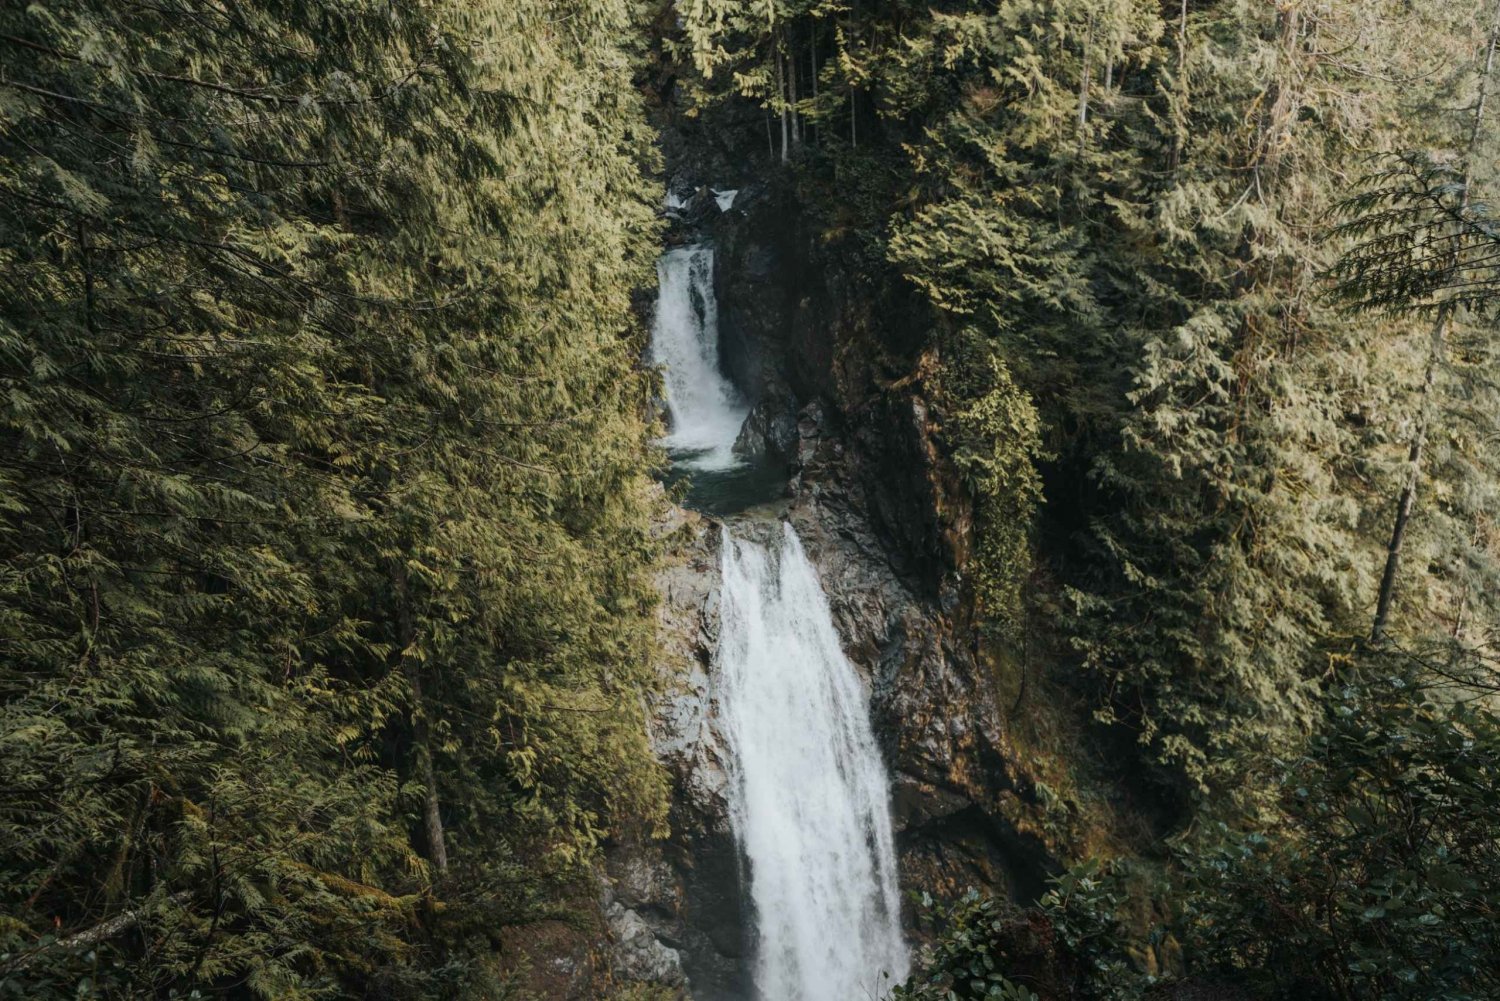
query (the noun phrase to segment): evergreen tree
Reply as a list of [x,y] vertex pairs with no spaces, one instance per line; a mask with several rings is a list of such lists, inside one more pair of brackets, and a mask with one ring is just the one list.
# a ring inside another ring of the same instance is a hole
[[0,549],[0,842],[0,991],[20,997],[165,994],[276,997],[493,995],[500,966],[491,941],[507,925],[551,909],[607,831],[660,819],[662,786],[645,746],[639,704],[650,648],[651,492],[631,289],[647,281],[655,231],[643,175],[648,134],[630,80],[635,12],[629,3],[260,3],[225,7],[167,3],[12,6],[0,14],[0,196],[6,207],[0,304]]
[[[1404,472],[1395,510],[1371,631],[1372,644],[1385,642],[1390,624],[1401,563],[1420,483],[1427,477],[1430,445],[1446,465],[1440,481],[1456,485],[1427,520],[1437,530],[1427,547],[1451,606],[1451,635],[1463,634],[1471,593],[1486,594],[1495,580],[1493,549],[1484,532],[1495,480],[1482,443],[1496,430],[1491,412],[1468,401],[1492,399],[1495,386],[1488,363],[1494,350],[1487,320],[1493,239],[1475,189],[1482,191],[1488,150],[1493,147],[1487,122],[1500,39],[1500,8],[1495,8],[1476,55],[1461,74],[1450,100],[1469,99],[1443,135],[1460,153],[1439,159],[1427,151],[1404,151],[1389,158],[1392,166],[1367,179],[1364,192],[1340,206],[1347,219],[1340,231],[1358,241],[1332,269],[1341,294],[1362,311],[1425,318],[1427,349]],[[1478,621],[1495,623],[1494,608],[1481,597]],[[1450,350],[1454,337],[1463,343],[1457,352]]]
[[[1432,72],[1485,36],[1483,17],[1461,3],[1177,4],[1100,0],[870,6],[720,3],[696,4],[685,28],[705,83],[778,104],[759,88],[775,38],[824,39],[819,95],[858,92],[872,111],[857,150],[842,127],[800,158],[804,178],[834,172],[841,185],[805,184],[813,197],[868,207],[829,226],[872,232],[895,275],[916,285],[933,306],[925,350],[959,360],[945,369],[912,359],[918,373],[947,371],[933,383],[950,454],[972,469],[973,456],[1030,474],[969,478],[979,507],[977,595],[990,617],[1011,618],[1027,577],[1025,553],[1039,482],[1052,541],[1053,576],[1067,583],[1062,616],[1045,624],[1071,641],[1096,685],[1102,719],[1132,726],[1149,756],[1187,789],[1237,786],[1241,766],[1305,736],[1318,714],[1321,679],[1365,633],[1386,541],[1373,513],[1400,477],[1389,450],[1410,405],[1405,387],[1422,370],[1397,322],[1351,322],[1327,296],[1324,275],[1353,234],[1329,232],[1329,214],[1376,151],[1409,148],[1442,137],[1445,119],[1429,110],[1472,90],[1472,59],[1453,74]],[[1413,613],[1426,630],[1464,606],[1474,622],[1488,558],[1479,527],[1464,544],[1445,531],[1419,561],[1428,601]],[[1482,428],[1460,431],[1443,477],[1471,514],[1487,495],[1480,467]],[[1018,398],[999,412],[1036,411],[1040,423],[1000,421],[975,438],[971,415],[992,382],[977,373],[994,364]],[[808,120],[830,125],[846,109],[830,100],[799,109]],[[1456,584],[1455,559],[1473,570]]]

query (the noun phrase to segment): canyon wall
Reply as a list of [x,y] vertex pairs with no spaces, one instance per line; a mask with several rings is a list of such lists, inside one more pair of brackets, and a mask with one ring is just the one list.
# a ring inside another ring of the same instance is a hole
[[[680,166],[669,178],[673,243],[709,243],[714,247],[721,350],[725,370],[753,405],[737,449],[785,465],[785,488],[729,521],[786,518],[794,524],[821,576],[845,651],[870,684],[873,718],[890,769],[903,890],[943,899],[974,886],[1034,899],[1055,863],[1027,820],[1038,795],[1007,739],[1004,664],[982,650],[966,618],[964,571],[972,526],[970,507],[945,457],[922,377],[920,313],[903,290],[882,286],[819,247],[795,193],[783,183],[747,176],[710,156]],[[672,560],[660,575],[663,694],[652,707],[653,745],[674,780],[672,834],[665,843],[620,845],[611,854],[604,906],[616,943],[612,961],[619,976],[690,988],[697,1001],[746,997],[752,931],[743,889],[744,873],[727,818],[725,756],[710,679],[718,630],[719,519],[679,508],[660,530],[671,540]],[[913,907],[906,908],[909,931],[919,938]]]

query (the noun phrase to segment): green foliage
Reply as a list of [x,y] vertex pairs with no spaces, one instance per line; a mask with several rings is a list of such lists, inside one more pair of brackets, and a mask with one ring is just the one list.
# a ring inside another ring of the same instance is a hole
[[[748,94],[789,123],[790,159],[830,244],[855,244],[861,268],[877,256],[925,303],[928,335],[913,349],[894,331],[882,347],[935,389],[943,443],[980,511],[971,541],[978,607],[991,624],[1014,625],[1025,581],[1061,582],[1052,620],[1023,622],[1070,643],[1100,720],[1132,732],[1175,803],[1213,804],[1244,833],[1188,859],[1189,962],[1287,997],[1477,997],[1495,991],[1474,958],[1494,949],[1486,912],[1497,881],[1489,858],[1465,858],[1472,874],[1460,884],[1448,859],[1494,850],[1485,768],[1466,756],[1487,745],[1485,713],[1412,682],[1401,692],[1336,688],[1364,651],[1397,509],[1410,509],[1394,642],[1404,649],[1492,650],[1500,619],[1495,349],[1492,324],[1495,230],[1484,194],[1492,184],[1496,5],[1467,3],[1060,0],[863,5],[718,3],[686,26],[705,78],[699,97]],[[941,918],[948,927],[905,997],[1008,996],[1018,983],[1015,919],[973,898]],[[1097,996],[1127,995],[1141,985],[1116,940],[1085,931],[1112,927],[1113,900],[1071,916],[1069,897],[1052,897],[1045,915],[1062,955],[1089,966]],[[794,52],[820,68],[818,102],[792,101],[781,62]],[[1466,695],[1494,693],[1462,670]],[[1438,335],[1420,314],[1443,309]],[[1312,792],[1284,799],[1282,784]]]
[[[933,915],[944,927],[937,940],[925,948],[920,958],[920,967],[906,984],[895,989],[892,1001],[958,1001],[962,999],[994,999],[998,1001],[1034,1001],[1036,994],[1006,978],[1003,967],[1006,955],[1001,936],[1008,931],[1010,917],[995,899],[971,890],[954,905],[934,910]],[[924,902],[931,908],[931,900]]]
[[[786,108],[794,163],[829,232],[881,247],[892,283],[906,282],[930,307],[928,350],[947,359],[938,376],[950,421],[945,440],[980,510],[973,541],[982,610],[995,626],[1012,624],[1030,561],[1061,586],[1048,627],[1074,648],[1104,721],[1133,729],[1156,777],[1193,796],[1255,792],[1254,763],[1294,749],[1319,718],[1318,679],[1368,628],[1411,428],[1424,409],[1415,392],[1426,370],[1410,326],[1387,318],[1353,321],[1328,292],[1328,275],[1362,275],[1366,294],[1384,279],[1396,219],[1335,227],[1335,211],[1378,152],[1473,142],[1492,13],[1449,0],[1262,4],[1223,0],[1165,5],[1137,0],[1010,0],[990,5],[900,3],[864,8],[720,1],[696,6],[685,26],[710,93],[765,94],[742,81],[788,52],[819,68],[819,101]],[[1461,365],[1439,374],[1467,414],[1437,427],[1441,454],[1421,488],[1438,509],[1417,520],[1402,617],[1417,634],[1463,619],[1482,634],[1476,596],[1494,592],[1492,535],[1477,499],[1490,493],[1479,400],[1493,398],[1481,361],[1491,350],[1472,324]],[[1426,196],[1372,194],[1389,210],[1427,212]],[[1056,542],[1035,562],[1019,549],[1037,537]],[[1469,225],[1465,252],[1476,267],[1485,252]],[[1421,190],[1457,197],[1435,174]]]
[[1112,1001],[1129,1001],[1140,996],[1147,983],[1129,957],[1128,950],[1133,943],[1125,924],[1125,915],[1131,904],[1122,866],[1093,859],[1078,863],[1051,881],[1051,887],[1038,903],[1038,907],[1052,923],[1063,950],[1079,964],[1082,992]]
[[[1175,915],[1149,939],[1180,942],[1189,984],[1233,984],[1251,997],[1282,1001],[1479,1001],[1500,991],[1494,960],[1500,940],[1500,719],[1476,694],[1497,690],[1493,665],[1473,662],[1461,659],[1417,661],[1403,654],[1374,655],[1331,694],[1316,736],[1299,757],[1278,764],[1276,808],[1253,821],[1213,822],[1180,843],[1164,900]],[[1161,981],[1136,962],[1147,936],[1124,921],[1131,904],[1118,872],[1089,861],[1061,875],[1034,909],[1021,915],[974,893],[939,914],[940,936],[923,954],[919,971],[897,999],[1021,998],[1017,984],[1030,984],[1045,996],[1122,1000],[1142,997]]]
[[1404,151],[1387,157],[1363,179],[1360,191],[1336,206],[1343,219],[1338,231],[1354,243],[1329,271],[1337,292],[1353,309],[1389,313],[1430,312],[1440,299],[1451,307],[1487,311],[1497,297],[1494,251],[1500,243],[1500,231],[1487,206],[1473,199],[1473,186],[1467,165],[1423,151]]
[[1035,464],[1040,452],[1038,416],[1030,398],[1017,387],[999,354],[973,330],[965,330],[953,337],[932,385],[935,398],[946,408],[941,418],[941,431],[967,487],[981,502],[969,570],[975,592],[976,610],[982,622],[1014,633],[1023,621],[1023,589],[1030,566],[1030,528],[1041,491]]
[[642,169],[652,155],[631,76],[635,9],[627,3],[172,3],[9,5],[0,16],[0,203],[0,384],[0,995],[17,996],[495,997],[494,936],[550,906],[609,830],[661,822],[664,786],[645,748],[639,694],[651,674],[649,455],[629,294],[649,279],[655,224]]
[[[1094,520],[1095,570],[1075,584],[1073,626],[1084,661],[1116,694],[1101,715],[1133,725],[1151,754],[1203,792],[1234,786],[1246,755],[1266,755],[1305,734],[1316,713],[1320,648],[1357,629],[1357,610],[1372,592],[1373,545],[1361,537],[1356,514],[1366,488],[1346,458],[1362,449],[1357,429],[1344,419],[1368,387],[1357,334],[1318,299],[1318,261],[1327,259],[1316,226],[1336,188],[1336,172],[1359,152],[1339,139],[1363,117],[1356,77],[1303,43],[1300,8],[1217,4],[1193,10],[1155,69],[1164,104],[1146,115],[1168,170],[1129,213],[1148,271],[1128,302],[1141,313],[1124,328],[1129,403],[1117,426],[1119,451],[1098,455],[1094,475],[1118,508]],[[1359,30],[1363,5],[1337,4],[1319,17],[1336,37]]]
[[895,991],[892,1001],[1035,1001],[1039,999],[1068,998],[1126,1001],[1139,997],[1147,982],[1124,957],[1128,940],[1119,917],[1127,901],[1119,873],[1097,862],[1085,862],[1058,876],[1037,906],[1024,912],[972,890],[951,906],[929,907],[929,918],[939,927],[936,939],[922,950],[918,969],[907,984]]
[[1500,833],[1495,822],[1500,813],[1500,718],[1462,694],[1415,680],[1409,668],[1386,664],[1393,673],[1343,684],[1329,701],[1327,724],[1306,755],[1288,765],[1280,781],[1284,818],[1272,828],[1245,831],[1221,826],[1208,846],[1194,848],[1186,857],[1184,939],[1200,967],[1220,970],[1277,998],[1350,998],[1464,1001],[1495,996],[1500,986],[1493,960],[1500,946]]
[[[1495,226],[1481,197],[1495,175],[1488,163],[1494,148],[1487,117],[1500,45],[1500,7],[1492,10],[1477,60],[1459,79],[1472,79],[1473,101],[1445,131],[1464,133],[1461,140],[1450,139],[1451,152],[1405,151],[1381,159],[1354,195],[1335,207],[1342,220],[1337,233],[1351,243],[1329,273],[1335,293],[1356,314],[1403,320],[1432,313],[1423,378],[1415,391],[1404,482],[1397,501],[1371,634],[1372,644],[1385,644],[1401,585],[1411,576],[1410,560],[1402,566],[1419,493],[1429,489],[1438,496],[1422,506],[1427,553],[1447,591],[1458,585],[1460,595],[1448,629],[1454,639],[1467,640],[1474,632],[1466,621],[1470,590],[1491,593],[1492,569],[1476,566],[1476,555],[1493,566],[1494,546],[1489,538],[1487,506],[1474,507],[1473,499],[1491,494],[1496,480],[1492,456],[1482,443],[1494,435],[1493,411],[1474,408],[1474,401],[1494,397],[1492,308],[1495,295]],[[1421,639],[1438,604],[1430,602],[1396,618],[1399,628]],[[1493,627],[1495,606],[1487,602],[1476,616],[1482,633]]]
[[[633,77],[643,26],[634,0],[267,0],[233,5],[48,0],[0,9],[0,724],[0,996],[500,997],[504,928],[555,910],[610,833],[661,826],[665,783],[644,746],[640,693],[651,681],[652,457],[631,290],[649,282],[657,225],[644,178],[654,156]],[[697,67],[688,110],[746,96],[770,113],[829,251],[921,306],[916,331],[889,331],[871,368],[927,380],[944,448],[976,505],[969,573],[979,618],[1001,635],[1045,625],[1065,639],[1099,719],[1131,728],[1157,778],[1240,808],[1217,844],[1187,856],[1186,933],[1206,963],[1285,994],[1468,998],[1493,993],[1493,785],[1494,719],[1415,681],[1337,689],[1368,623],[1394,499],[1416,496],[1394,639],[1408,648],[1488,649],[1500,624],[1497,343],[1482,313],[1493,293],[1485,115],[1496,35],[1491,12],[1455,0],[891,2],[699,0],[664,47]],[[1111,882],[1085,869],[1065,877],[1029,919],[968,899],[906,997],[1024,996],[1028,966],[1077,992],[1129,993]],[[1027,582],[1059,582],[1049,622],[1028,621]],[[1452,325],[1429,337],[1408,315],[1435,306]],[[1493,690],[1464,667],[1461,696]]]

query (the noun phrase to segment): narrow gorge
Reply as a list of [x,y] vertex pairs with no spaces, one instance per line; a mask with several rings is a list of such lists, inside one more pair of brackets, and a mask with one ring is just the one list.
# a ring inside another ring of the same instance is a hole
[[[951,896],[969,884],[1008,887],[1023,898],[1035,892],[1048,863],[1041,840],[1016,824],[1029,810],[1009,775],[997,688],[952,617],[961,583],[949,546],[965,528],[935,518],[950,472],[939,461],[924,400],[914,387],[893,395],[830,368],[838,344],[874,315],[848,298],[828,263],[808,255],[788,190],[750,177],[728,189],[684,172],[674,179],[665,207],[670,242],[660,259],[647,362],[660,367],[669,486],[680,494],[671,522],[661,527],[675,554],[661,576],[665,695],[652,707],[652,743],[673,778],[672,835],[666,844],[619,845],[611,854],[606,904],[617,976],[674,985],[694,1001],[817,1001],[882,997],[906,976],[917,916],[907,896],[927,891]],[[891,436],[850,415],[854,407],[897,428]]]
[[[688,477],[684,505],[714,511],[720,556],[714,601],[720,610],[717,642],[710,656],[705,723],[721,749],[725,804],[741,864],[739,890],[723,903],[745,920],[745,954],[734,979],[768,1001],[807,1001],[878,994],[906,976],[908,951],[902,936],[888,775],[869,720],[869,677],[861,677],[843,653],[824,591],[792,525],[772,505],[784,488],[785,465],[764,447],[747,447],[749,406],[720,364],[719,317],[712,245],[692,244],[665,251],[659,263],[659,293],[652,330],[651,361],[661,366],[669,435],[663,440],[677,475]],[[713,208],[725,213],[736,197],[710,190]],[[689,200],[671,196],[667,211],[679,214]]]
[[1496,1001],[1500,991],[1500,136],[1495,128],[1500,0],[26,0],[0,12],[0,1001]]

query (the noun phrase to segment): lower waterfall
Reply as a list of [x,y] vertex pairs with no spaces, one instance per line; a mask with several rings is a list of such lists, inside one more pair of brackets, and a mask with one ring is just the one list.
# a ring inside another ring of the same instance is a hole
[[730,816],[748,863],[757,937],[755,980],[762,1001],[861,1001],[883,997],[908,971],[908,955],[902,936],[887,775],[871,730],[865,688],[841,649],[826,596],[793,528],[783,523],[777,538],[763,544],[723,532],[721,628],[717,669],[722,723],[731,759]]

